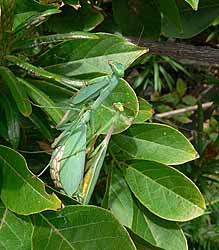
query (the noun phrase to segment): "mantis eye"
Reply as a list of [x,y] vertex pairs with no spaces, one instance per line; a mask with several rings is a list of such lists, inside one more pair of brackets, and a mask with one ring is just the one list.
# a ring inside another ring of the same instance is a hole
[[117,75],[119,78],[124,77],[124,73],[125,69],[123,65],[124,64],[118,63],[114,63],[111,61],[108,62],[110,66],[112,71],[113,71],[113,73]]

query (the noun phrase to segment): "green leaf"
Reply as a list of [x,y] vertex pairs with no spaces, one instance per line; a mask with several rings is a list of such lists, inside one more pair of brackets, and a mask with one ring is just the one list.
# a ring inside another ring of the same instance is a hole
[[33,231],[33,227],[30,218],[28,217],[16,215],[6,208],[4,206],[0,200],[0,222],[1,220],[0,229],[0,246],[2,249],[19,250],[30,250],[31,248],[31,238]]
[[30,96],[32,100],[41,106],[42,106],[42,108],[50,117],[56,124],[58,124],[62,118],[64,114],[60,109],[53,107],[56,107],[55,103],[43,92],[35,87],[35,86],[29,83],[23,79],[19,78],[17,78],[20,83],[27,87],[29,96]]
[[55,34],[43,36],[40,36],[35,38],[23,40],[20,40],[14,44],[13,49],[16,50],[18,49],[21,50],[29,48],[36,47],[49,44],[61,42],[78,39],[95,39],[99,38],[97,36],[87,32],[70,32],[72,33],[59,34]]
[[[187,3],[183,0],[179,0],[178,2],[177,0],[178,9],[180,10],[181,22],[182,31],[177,30],[175,25],[166,18],[165,17],[163,18],[162,29],[163,34],[168,37],[185,38],[190,38],[198,34],[210,26],[213,22],[218,16],[219,10],[219,1],[217,0],[208,0],[200,1],[199,6],[199,10],[195,11],[191,8],[189,8]],[[190,2],[194,8],[197,8],[198,0],[187,0],[187,2]]]
[[37,13],[37,11],[29,11],[27,12],[19,13],[14,16],[13,26],[12,30],[14,31],[18,26],[25,22],[32,16],[36,15]]
[[139,124],[132,126],[129,130],[122,134],[113,137],[113,142],[123,151],[127,154],[127,158],[141,159],[155,161],[165,164],[176,165],[180,164],[196,159],[198,155],[191,143],[187,140],[185,136],[175,129],[170,127],[166,125],[153,123],[149,123],[145,124]]
[[177,92],[181,97],[184,96],[187,90],[187,84],[183,80],[179,78],[176,83],[176,90]]
[[[35,86],[40,90],[49,96],[56,104],[61,103],[65,103],[63,109],[66,108],[66,100],[69,100],[75,93],[75,91],[67,88],[65,86],[61,86],[56,83],[43,80],[32,79],[28,79],[28,82]],[[61,108],[61,105],[60,106]]]
[[9,141],[13,147],[13,148],[17,148],[19,146],[20,138],[20,134],[19,115],[17,108],[16,110],[16,105],[14,108],[15,103],[7,96],[2,93],[1,94],[0,99],[0,103],[4,111],[7,123],[7,132]]
[[147,161],[134,161],[126,170],[125,177],[128,184],[133,193],[144,206],[156,215],[164,219],[176,221],[187,221],[196,218],[204,213],[205,206],[205,202],[200,192],[193,182],[186,177],[186,176],[175,169],[159,163]]
[[38,13],[35,15],[28,17],[30,18],[25,19],[23,23],[21,23],[14,29],[14,33],[17,33],[21,31],[27,30],[35,26],[37,26],[46,21],[48,17],[55,14],[60,13],[60,10],[53,8],[51,9],[45,10],[44,12]]
[[28,170],[26,162],[24,158],[20,154],[13,150],[9,148],[4,146],[0,146],[0,165],[2,169],[2,179],[1,198],[5,206],[12,211],[20,214],[27,215],[37,213],[46,210],[58,210],[61,206],[61,202],[54,194],[50,195],[45,192],[45,186],[43,182],[38,178],[34,178],[30,171]]
[[185,95],[187,96],[184,96],[182,100],[183,100],[183,101],[186,105],[191,106],[195,105],[197,102],[196,98],[190,95]]
[[0,74],[4,81],[7,85],[8,86],[13,97],[15,101],[19,111],[26,117],[30,115],[32,111],[32,108],[30,102],[28,102],[28,97],[26,92],[24,88],[23,88],[21,84],[20,86],[15,76],[12,71],[11,72],[8,68],[1,66],[0,67]]
[[159,3],[160,9],[164,16],[166,18],[174,25],[175,25],[179,32],[181,29],[181,19],[179,10],[175,0],[168,0],[162,1],[164,0],[159,0]]
[[148,1],[140,0],[136,1],[128,0],[113,0],[113,11],[114,17],[116,21],[119,25],[121,29],[123,34],[128,35],[147,38],[154,39],[158,38],[160,34],[161,22],[161,17],[160,12],[155,1],[153,0],[146,0]]
[[47,66],[46,69],[57,74],[65,75],[69,77],[78,75],[95,73],[108,74],[112,74],[112,71],[108,63],[109,60],[119,63],[123,64],[126,68],[136,59],[143,54],[148,51],[144,48],[139,47],[130,43],[125,39],[119,36],[103,33],[95,33],[100,39],[81,40],[77,40],[65,42],[56,46],[45,53],[41,56],[39,62],[41,66]]
[[115,168],[113,168],[112,174],[110,182],[109,191],[108,206],[112,212],[122,225],[123,225],[131,229],[132,227],[134,212],[134,200],[133,200],[131,192],[125,180],[122,175],[121,171]]
[[186,2],[190,4],[190,5],[194,10],[198,10],[198,8],[199,0],[185,0]]
[[64,209],[58,212],[48,212],[37,215],[34,221],[35,223],[35,227],[33,235],[33,250],[41,250],[46,248],[48,250],[58,249],[73,250],[89,250],[93,249],[98,250],[136,250],[136,249],[126,230],[118,223],[109,211],[93,206],[66,206]]
[[139,110],[138,114],[135,119],[134,118],[133,124],[142,123],[149,119],[150,119],[153,114],[153,110],[151,105],[144,99],[140,97],[138,97],[139,106]]
[[[67,133],[67,137],[64,142],[59,144],[57,148],[54,152],[52,156],[51,170],[51,174],[52,178],[56,181],[60,181],[61,187],[67,195],[71,197],[77,190],[83,178],[85,162],[86,150],[86,135],[87,127],[85,124],[81,124],[76,128],[72,128],[69,135]],[[56,180],[57,173],[59,177],[59,180]]]
[[114,168],[110,186],[109,197],[109,207],[120,222],[120,223],[124,225],[133,231],[137,235],[155,247],[159,247],[165,250],[187,250],[187,243],[182,231],[178,225],[174,222],[166,221],[155,216],[138,204],[136,202],[132,197],[131,192],[120,171]]
[[62,12],[58,15],[51,17],[47,23],[50,30],[57,33],[64,33],[76,31],[90,31],[92,30],[104,20],[104,17],[102,13],[96,9],[92,8],[91,4],[89,4],[84,1],[81,7],[82,8],[74,9],[69,6],[65,6],[62,8]]
[[160,101],[164,103],[169,103],[174,105],[174,106],[178,104],[180,101],[180,95],[179,97],[178,93],[174,92],[170,92],[170,93],[164,95],[159,98],[159,102]]
[[114,129],[113,133],[120,133],[128,128],[132,123],[138,112],[139,107],[138,106],[138,101],[134,91],[125,80],[121,79],[120,78],[119,83],[107,98],[94,112],[94,123],[96,131],[100,133],[106,134],[113,123],[114,125]]
[[44,11],[52,8],[50,7],[52,6],[46,5],[42,5],[38,2],[40,1],[30,0],[16,0],[16,5],[15,12],[18,13],[22,13],[31,11],[35,10],[33,11],[37,11],[39,12]]

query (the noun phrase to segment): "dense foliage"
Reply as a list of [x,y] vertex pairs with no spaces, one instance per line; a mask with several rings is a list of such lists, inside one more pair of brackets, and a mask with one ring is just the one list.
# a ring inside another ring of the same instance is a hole
[[[169,38],[181,39],[192,38],[215,23],[219,10],[219,0],[147,0],[84,1],[72,0],[0,0],[0,82],[1,86],[0,103],[0,204],[0,249],[40,250],[45,249],[90,249],[187,250],[188,246],[182,227],[186,232],[190,243],[195,247],[215,247],[203,240],[205,232],[200,231],[199,220],[205,225],[214,215],[206,211],[206,202],[198,187],[207,199],[207,206],[217,203],[218,197],[212,197],[218,188],[216,180],[218,161],[213,157],[206,160],[205,156],[208,146],[218,142],[218,138],[213,126],[209,126],[207,133],[208,141],[203,139],[204,119],[201,99],[188,94],[188,86],[185,79],[192,79],[191,73],[173,59],[163,56],[147,55],[149,49],[132,43],[126,37],[162,40]],[[195,142],[196,149],[185,135],[175,128],[178,123],[189,124],[192,113],[188,111],[167,121],[170,125],[152,122],[154,112],[151,106],[145,99],[148,95],[147,91],[153,91],[151,97],[155,110],[163,112],[198,104],[198,133]],[[218,116],[215,114],[211,121],[217,123]],[[209,42],[216,33],[207,35]],[[211,227],[215,229],[218,219],[214,219],[215,224]],[[175,77],[178,73],[181,77],[175,82]],[[186,223],[194,218],[194,223]],[[161,90],[169,92],[162,95]]]

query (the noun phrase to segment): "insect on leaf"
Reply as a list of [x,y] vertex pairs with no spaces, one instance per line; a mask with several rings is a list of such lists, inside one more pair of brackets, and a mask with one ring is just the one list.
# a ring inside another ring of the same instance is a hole
[[68,196],[72,197],[78,189],[83,177],[85,163],[86,149],[86,137],[87,125],[83,123],[72,131],[70,135],[65,135],[68,136],[66,140],[63,140],[54,152],[52,156],[51,169],[50,173],[55,185],[60,188],[64,190],[64,191]]
[[93,192],[103,164],[105,157],[109,141],[113,132],[113,128],[114,126],[112,125],[108,132],[108,133],[103,141],[99,146],[94,154],[93,158],[91,160],[91,164],[84,178],[83,183],[82,194],[83,204],[88,204],[90,200],[91,196]]

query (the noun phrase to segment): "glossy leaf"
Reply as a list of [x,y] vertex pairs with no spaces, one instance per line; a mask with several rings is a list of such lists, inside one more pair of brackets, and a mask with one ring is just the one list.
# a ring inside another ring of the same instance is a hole
[[43,92],[35,87],[35,86],[24,80],[25,79],[18,78],[18,81],[27,87],[29,96],[30,96],[32,100],[42,107],[42,108],[50,117],[56,124],[58,124],[64,114],[60,109],[53,107],[56,107],[55,103]]
[[114,17],[116,21],[119,25],[121,29],[123,34],[133,36],[154,39],[158,38],[160,34],[161,20],[161,16],[157,4],[154,0],[146,0],[148,1],[140,0],[136,1],[126,0],[113,0],[113,11]]
[[[58,15],[54,16],[50,18],[47,24],[50,30],[56,33],[64,33],[78,31],[90,31],[92,30],[104,20],[104,17],[101,11],[92,7],[90,3],[85,2],[84,1],[80,8],[75,8],[75,9],[69,6],[66,6],[62,8],[62,12]],[[68,23],[68,25],[65,24]]]
[[120,149],[126,153],[128,158],[141,159],[155,161],[165,164],[174,165],[180,164],[196,159],[198,155],[191,143],[187,140],[185,136],[175,129],[170,127],[166,125],[153,123],[149,123],[145,124],[139,124],[132,126],[129,130],[122,134],[113,137],[113,141]]
[[0,200],[0,247],[2,250],[4,249],[17,250],[30,250],[31,248],[31,238],[33,230],[33,227],[31,221],[29,217],[20,216],[13,213],[4,206]]
[[45,12],[38,13],[35,15],[31,16],[22,23],[15,28],[14,31],[16,33],[25,29],[29,29],[34,26],[36,26],[42,23],[47,20],[48,17],[55,14],[60,13],[60,10],[53,8],[49,9],[44,11]]
[[177,0],[177,5],[180,11],[181,21],[181,28],[182,26],[181,32],[177,30],[175,25],[166,18],[164,16],[162,26],[162,32],[163,32],[165,36],[169,37],[184,38],[189,38],[193,37],[209,27],[218,16],[219,8],[219,1],[217,0],[208,0],[200,1],[199,6],[199,10],[195,11],[191,8],[188,6],[187,2],[190,2],[194,8],[197,8],[198,0],[179,0],[178,2]]
[[20,85],[12,71],[11,72],[8,68],[1,66],[0,69],[0,74],[4,81],[7,85],[15,101],[19,111],[25,116],[29,116],[31,114],[32,110],[32,108],[30,102],[28,101],[28,97],[26,92],[24,88],[23,90],[23,86]]
[[109,211],[93,206],[68,206],[58,212],[48,212],[37,215],[34,221],[35,227],[33,237],[33,250],[41,250],[47,248],[47,250],[59,249],[72,250],[88,250],[92,249],[99,250],[136,250],[134,245],[125,229],[118,223]]
[[175,169],[159,163],[146,161],[135,161],[127,168],[125,177],[131,190],[141,203],[153,213],[162,218],[175,221],[187,221],[197,217],[203,214],[205,207],[205,202],[200,192],[193,182],[186,177],[186,176]]
[[106,134],[111,126],[114,123],[114,134],[119,133],[125,130],[130,127],[132,123],[138,112],[139,107],[137,98],[133,90],[125,80],[120,79],[119,83],[103,103],[96,109],[94,113],[95,129],[98,133]]
[[180,32],[181,28],[181,19],[179,10],[175,0],[168,0],[162,1],[164,0],[159,0],[159,3],[160,9],[164,16],[166,18],[174,25],[175,25],[177,30]]
[[0,146],[0,166],[2,170],[2,179],[1,198],[5,206],[12,211],[21,214],[25,215],[37,213],[46,210],[58,210],[61,206],[61,202],[54,194],[50,195],[45,192],[45,188],[44,184],[41,180],[37,178],[33,178],[33,176],[27,167],[26,161],[20,154],[13,150],[9,148],[4,146]]
[[[77,190],[83,178],[85,162],[86,150],[86,133],[87,127],[85,124],[81,124],[76,128],[72,128],[73,131],[69,131],[70,134],[65,136],[68,137],[62,141],[52,155],[51,171],[51,175],[55,182],[59,181],[61,186],[65,193],[71,197]],[[56,175],[58,175],[60,179],[56,180]]]
[[37,11],[29,11],[20,13],[14,15],[13,25],[12,29],[13,31],[16,30],[17,27],[28,20],[31,17],[35,15],[37,15]]
[[119,221],[121,224],[131,229],[132,227],[134,212],[134,201],[130,190],[120,170],[116,169],[113,168],[112,175],[110,181],[109,187],[109,191],[108,206],[114,215]]
[[153,114],[154,111],[153,110],[151,105],[144,99],[140,97],[138,97],[139,107],[139,111],[136,117],[133,122],[133,124],[143,123],[144,122],[149,119],[150,119]]
[[18,110],[16,109],[16,105],[14,108],[15,103],[7,96],[2,93],[0,98],[0,102],[1,106],[3,109],[5,114],[7,125],[7,134],[9,141],[13,147],[13,148],[17,148],[19,146],[20,138],[20,130],[19,119]]
[[14,44],[13,49],[17,50],[18,49],[25,49],[39,46],[44,45],[61,42],[78,39],[95,39],[99,38],[97,36],[87,32],[70,32],[72,33],[60,34],[56,34],[44,36],[40,36],[32,39],[23,40],[19,40],[18,42]]
[[62,74],[69,77],[79,75],[92,73],[111,74],[112,72],[110,67],[108,63],[109,60],[119,63],[123,64],[126,68],[136,59],[143,54],[148,51],[144,48],[138,47],[130,43],[125,39],[121,37],[115,35],[100,33],[95,33],[100,39],[81,40],[69,41],[56,46],[52,48],[47,52],[42,55],[39,62],[41,66],[47,66],[46,69],[57,74]]
[[187,250],[187,244],[185,238],[181,229],[176,223],[163,220],[155,216],[138,204],[135,199],[132,198],[131,192],[122,174],[118,169],[114,169],[111,181],[109,195],[109,207],[120,222],[120,223],[124,225],[130,229],[137,235],[146,241],[153,246],[161,248],[165,250]]

